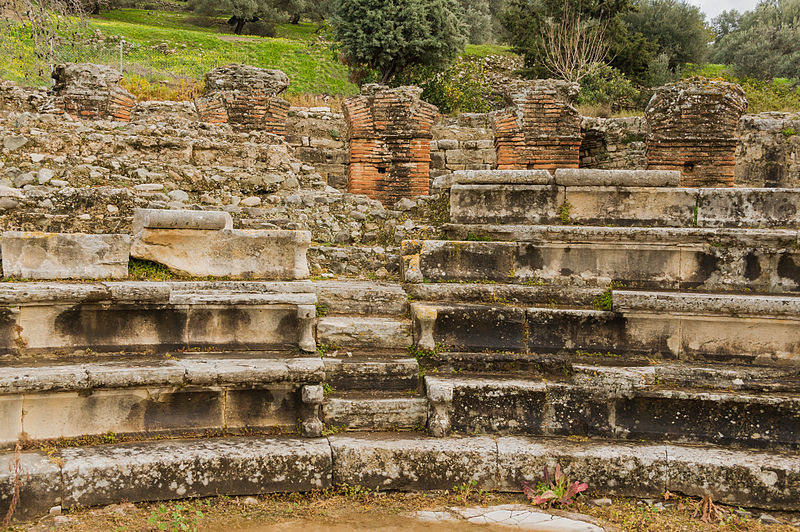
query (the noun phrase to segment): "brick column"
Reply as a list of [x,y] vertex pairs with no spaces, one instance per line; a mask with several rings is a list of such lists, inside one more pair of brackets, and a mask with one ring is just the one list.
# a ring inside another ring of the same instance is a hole
[[523,85],[511,95],[512,105],[494,115],[495,144],[498,169],[545,169],[552,172],[559,168],[578,168],[582,138],[580,113],[572,106],[579,90],[578,84],[555,80],[534,80]]
[[286,125],[290,104],[279,96],[289,85],[288,75],[279,70],[273,70],[235,64],[215,68],[205,75],[206,93],[195,101],[200,121],[217,124],[226,123],[238,129],[247,130],[264,130],[282,136],[286,134]]
[[87,119],[108,119],[128,122],[131,118],[131,113],[136,101],[134,96],[118,85],[123,76],[119,71],[107,66],[88,63],[75,64],[69,63],[56,65],[52,75],[55,82],[52,92],[52,97],[41,107],[41,112],[60,114],[68,114],[76,118]]
[[647,146],[647,169],[678,170],[682,172],[681,186],[733,187],[736,159],[735,154],[738,142],[738,122],[748,103],[741,87],[735,84],[698,78],[692,78],[658,88],[645,112],[648,127]]
[[345,100],[343,108],[348,127],[349,149],[348,176],[348,192],[364,194],[389,206],[401,199],[428,194],[430,185],[431,141],[431,131],[438,112],[436,107],[420,100],[421,89],[414,87],[403,87],[392,89],[379,85],[372,84],[363,86],[361,95]]

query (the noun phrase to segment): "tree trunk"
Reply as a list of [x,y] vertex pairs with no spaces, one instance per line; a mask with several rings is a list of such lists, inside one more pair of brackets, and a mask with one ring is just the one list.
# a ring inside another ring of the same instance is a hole
[[240,35],[246,22],[245,20],[241,18],[237,18],[236,21],[236,26],[234,32],[236,35]]
[[299,14],[294,14],[291,16],[290,23],[295,25],[299,24],[301,19],[301,15],[298,13]]

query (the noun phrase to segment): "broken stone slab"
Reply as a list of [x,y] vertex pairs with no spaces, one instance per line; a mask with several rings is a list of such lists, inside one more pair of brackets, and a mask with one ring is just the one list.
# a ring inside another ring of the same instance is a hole
[[555,184],[561,186],[604,186],[627,187],[680,187],[681,172],[676,170],[611,170],[564,168],[556,170],[554,180]]
[[20,232],[10,231],[2,235],[2,258],[4,276],[33,279],[125,279],[128,274],[128,261],[130,246],[130,237],[126,235],[63,234],[58,233]]
[[550,185],[554,184],[554,178],[548,170],[461,170],[453,172],[452,184],[466,185],[471,184],[497,184],[520,185]]
[[464,508],[460,507],[451,507],[447,512],[418,512],[414,515],[417,519],[429,522],[448,521],[462,521],[477,525],[497,525],[514,529],[527,530],[532,530],[536,532],[603,532],[602,528],[592,523],[585,521],[592,518],[577,515],[587,520],[581,520],[560,515],[555,515],[533,509],[529,506],[517,504],[510,504],[485,507]]
[[192,441],[155,442],[64,449],[60,452],[63,463],[62,475],[63,507],[108,505],[124,499],[132,502],[210,496],[219,494],[240,495],[279,492],[309,491],[329,487],[331,483],[331,456],[330,447],[325,439],[272,438],[227,438]]
[[497,467],[497,447],[492,437],[449,438],[441,439],[382,433],[359,435],[336,435],[329,438],[333,456],[333,484],[359,485],[384,490],[424,490],[443,489],[450,490],[457,486],[474,483],[481,489],[492,489],[496,487]]
[[154,261],[165,265],[178,274],[198,277],[211,276],[250,279],[266,278],[287,280],[307,278],[309,274],[306,256],[312,235],[307,231],[273,230],[232,230],[229,213],[202,211],[157,211],[142,209],[134,212],[134,236],[130,254],[134,257]]

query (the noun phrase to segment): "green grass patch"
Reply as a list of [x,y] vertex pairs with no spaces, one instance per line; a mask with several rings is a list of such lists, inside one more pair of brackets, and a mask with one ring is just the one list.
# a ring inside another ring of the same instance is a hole
[[465,48],[461,55],[467,57],[486,57],[492,55],[500,55],[511,56],[515,55],[510,46],[488,44],[478,45],[468,44]]

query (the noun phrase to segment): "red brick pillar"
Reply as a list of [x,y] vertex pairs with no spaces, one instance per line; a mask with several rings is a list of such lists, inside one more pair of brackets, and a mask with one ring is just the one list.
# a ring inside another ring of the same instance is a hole
[[40,111],[59,114],[66,113],[76,118],[89,119],[103,119],[130,122],[132,110],[136,102],[135,97],[118,85],[123,76],[119,71],[107,66],[88,63],[74,64],[75,63],[57,64],[52,75],[55,82],[52,96],[42,107]]
[[236,64],[216,68],[207,73],[205,77],[206,93],[195,101],[200,121],[211,123],[226,123],[238,129],[247,130],[263,130],[282,136],[286,134],[286,126],[290,104],[278,96],[289,86],[289,78],[283,71],[266,69]]
[[735,153],[739,138],[737,132],[739,120],[747,105],[745,94],[740,85],[719,81],[713,81],[702,78],[692,78],[658,88],[645,111],[648,129],[647,144],[647,169],[682,171],[681,185],[685,186],[718,187],[734,186]]
[[535,80],[525,84],[511,95],[513,105],[497,113],[494,118],[495,142],[498,169],[545,169],[552,172],[559,168],[578,168],[580,159],[580,146],[582,141],[580,113],[572,106],[580,88],[577,84],[556,80]]
[[349,150],[348,175],[348,192],[364,194],[389,206],[401,199],[428,194],[430,185],[431,141],[431,131],[438,112],[436,107],[420,100],[421,89],[414,87],[402,87],[394,89],[379,85],[371,84],[363,86],[361,95],[345,100],[343,107],[348,126]]

